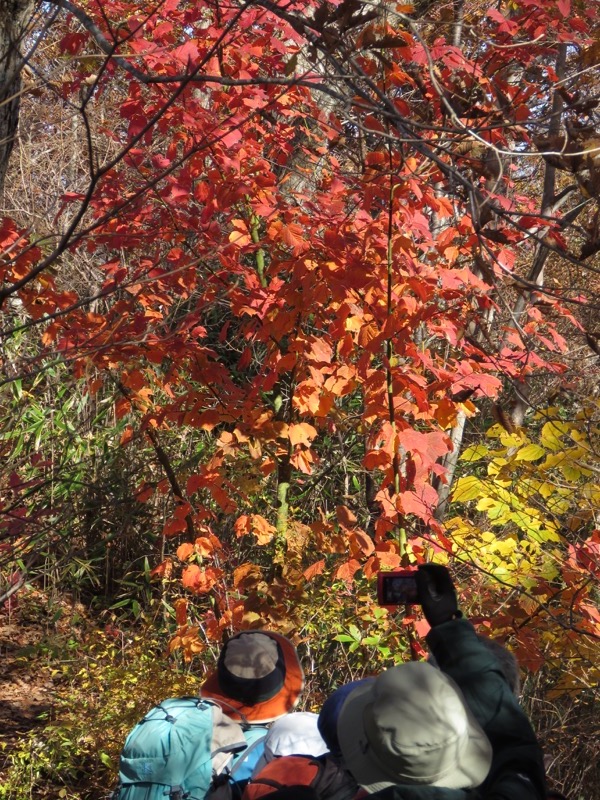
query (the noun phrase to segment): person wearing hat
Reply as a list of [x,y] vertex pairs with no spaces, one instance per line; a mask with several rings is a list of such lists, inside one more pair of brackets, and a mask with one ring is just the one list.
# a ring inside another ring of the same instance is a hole
[[375,795],[381,800],[542,800],[546,795],[542,753],[532,728],[507,682],[497,658],[479,639],[471,623],[462,617],[448,570],[440,565],[426,564],[417,571],[417,587],[424,614],[431,627],[426,639],[440,669],[423,662],[406,663],[383,672],[373,681],[357,688],[348,695],[339,713],[337,733],[344,762],[366,793]]
[[271,722],[293,710],[298,703],[304,686],[304,674],[295,648],[285,636],[270,631],[252,630],[239,633],[228,640],[221,650],[216,669],[205,681],[200,690],[201,697],[211,698],[222,704],[225,712],[252,725],[263,725]]
[[352,681],[339,687],[325,700],[318,716],[317,726],[321,736],[325,742],[333,758],[341,758],[342,756],[337,733],[337,725],[342,706],[350,693],[359,687],[364,686],[376,679],[369,677]]
[[322,756],[328,752],[328,748],[318,729],[318,714],[300,711],[284,715],[273,722],[265,739],[263,754],[257,763],[253,777],[261,771],[264,766],[276,758],[291,755],[300,755],[316,757]]

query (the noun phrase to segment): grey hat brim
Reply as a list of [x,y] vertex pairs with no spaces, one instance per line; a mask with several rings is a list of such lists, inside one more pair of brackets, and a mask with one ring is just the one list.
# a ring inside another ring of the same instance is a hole
[[444,677],[452,684],[463,701],[468,726],[468,744],[452,772],[448,772],[441,779],[429,781],[407,780],[389,770],[378,758],[369,744],[364,723],[364,712],[373,701],[373,684],[357,688],[348,696],[341,710],[338,722],[338,737],[345,765],[353,775],[359,785],[371,794],[393,785],[405,783],[415,785],[425,785],[456,789],[475,787],[481,784],[488,775],[492,759],[492,749],[487,737],[467,705],[458,686],[448,676]]

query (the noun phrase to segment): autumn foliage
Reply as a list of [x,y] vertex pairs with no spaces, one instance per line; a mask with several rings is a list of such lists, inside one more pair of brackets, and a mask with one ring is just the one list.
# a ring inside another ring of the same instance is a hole
[[[89,0],[61,17],[55,57],[70,59],[70,71],[56,91],[85,120],[84,152],[89,175],[61,195],[54,231],[39,231],[7,216],[0,227],[2,300],[10,310],[3,332],[8,341],[25,325],[40,333],[32,360],[6,359],[6,379],[30,381],[55,356],[89,403],[109,401],[124,453],[146,452],[147,468],[132,490],[131,504],[166,511],[153,517],[159,542],[150,564],[154,580],[179,596],[170,650],[191,659],[235,628],[265,626],[294,631],[333,585],[347,604],[358,643],[373,624],[395,636],[365,596],[377,571],[434,559],[452,564],[464,589],[464,606],[487,630],[510,639],[524,665],[532,670],[567,659],[574,668],[555,681],[557,692],[589,686],[600,627],[598,612],[598,402],[564,395],[574,385],[572,351],[586,335],[586,305],[593,300],[592,265],[598,233],[597,189],[600,178],[587,68],[598,64],[597,9],[593,4],[520,0],[508,4],[458,3],[457,10],[382,2],[163,2],[155,8],[127,0]],[[45,446],[2,476],[2,547],[27,547],[29,528],[51,511],[31,488],[53,479],[54,458]],[[94,266],[86,286],[70,287],[63,265],[83,256]],[[515,396],[536,407],[524,423],[509,412]],[[424,630],[417,616],[405,619],[407,642]],[[8,430],[0,445],[9,460],[15,437]],[[583,157],[564,161],[566,139]],[[598,381],[596,357],[585,379]]]

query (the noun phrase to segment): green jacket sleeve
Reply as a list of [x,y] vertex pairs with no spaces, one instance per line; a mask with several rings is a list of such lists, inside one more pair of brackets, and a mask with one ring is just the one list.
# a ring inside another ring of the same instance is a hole
[[488,778],[477,791],[483,800],[544,800],[546,791],[542,752],[528,718],[510,689],[496,658],[479,640],[471,623],[465,618],[448,622],[433,628],[427,636],[427,642],[440,668],[455,681],[462,691],[467,703],[488,737],[493,749],[493,760]]

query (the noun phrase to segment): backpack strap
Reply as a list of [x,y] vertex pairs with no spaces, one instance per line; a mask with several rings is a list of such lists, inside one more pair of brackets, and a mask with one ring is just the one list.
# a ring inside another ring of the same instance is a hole
[[250,754],[260,745],[263,743],[266,738],[267,734],[255,740],[243,750],[240,756],[236,762],[233,766],[229,774],[232,779],[235,774],[247,759]]
[[272,787],[277,790],[282,790],[287,788],[288,786],[287,784],[283,784],[277,781],[271,779],[265,778],[261,778],[259,783],[264,785]]
[[243,742],[239,742],[232,744],[223,746],[211,752],[211,760],[217,755],[221,753],[234,754],[239,752],[243,753],[250,748]]

